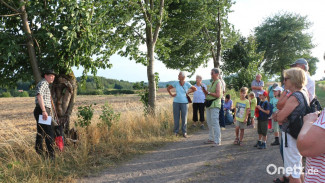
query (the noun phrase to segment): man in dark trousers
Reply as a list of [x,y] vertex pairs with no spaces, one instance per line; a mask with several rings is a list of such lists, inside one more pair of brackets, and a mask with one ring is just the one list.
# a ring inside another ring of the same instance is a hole
[[36,89],[36,93],[35,102],[36,106],[34,110],[34,116],[36,120],[37,126],[36,144],[35,147],[37,153],[41,155],[42,153],[43,155],[43,149],[42,145],[44,137],[46,139],[45,140],[47,148],[47,157],[48,157],[53,160],[55,156],[54,155],[54,151],[53,147],[54,143],[54,133],[52,128],[51,125],[41,124],[39,122],[39,118],[41,114],[43,119],[43,120],[47,120],[50,115],[51,115],[51,94],[49,86],[54,81],[56,73],[52,70],[48,70],[44,72],[43,76],[44,78],[37,84]]

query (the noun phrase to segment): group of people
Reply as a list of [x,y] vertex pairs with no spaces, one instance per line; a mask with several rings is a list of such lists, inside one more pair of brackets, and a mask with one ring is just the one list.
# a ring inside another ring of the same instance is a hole
[[[180,72],[178,76],[179,82],[175,82],[166,89],[174,99],[173,104],[174,126],[174,135],[179,136],[179,126],[180,114],[182,121],[182,132],[184,137],[187,138],[187,116],[189,99],[188,94],[194,92],[193,97],[193,127],[199,126],[204,130],[204,113],[206,110],[206,119],[209,131],[208,139],[203,143],[215,146],[221,145],[221,129],[225,127],[225,123],[234,123],[236,127],[235,132],[236,136],[234,144],[243,146],[244,130],[247,128],[255,128],[255,119],[257,119],[257,129],[258,139],[254,147],[261,149],[267,149],[267,137],[269,120],[272,120],[272,126],[275,140],[270,145],[279,147],[285,170],[290,170],[295,168],[302,171],[286,171],[283,177],[275,179],[274,182],[278,183],[287,182],[325,182],[325,141],[321,140],[325,137],[325,112],[323,111],[318,118],[320,111],[308,114],[309,104],[315,97],[315,81],[313,81],[308,73],[308,62],[304,59],[297,59],[291,66],[291,68],[283,71],[283,87],[276,83],[266,88],[260,74],[256,75],[256,79],[251,83],[251,88],[252,92],[248,93],[248,87],[241,87],[239,94],[240,97],[233,102],[228,94],[224,97],[226,85],[221,76],[221,70],[217,68],[211,69],[211,76],[212,82],[209,87],[202,83],[202,78],[199,74],[196,78],[196,84],[192,85],[185,81],[185,72]],[[306,156],[306,160],[305,175],[303,173],[303,156]],[[318,174],[307,173],[311,169],[318,169]],[[300,127],[296,125],[298,120],[303,121]],[[172,88],[176,88],[176,95],[171,92]],[[234,111],[233,120],[231,117]]]
[[[181,128],[183,137],[187,138],[187,119],[189,98],[188,94],[194,92],[193,103],[193,127],[199,126],[204,130],[205,112],[209,131],[208,139],[203,143],[215,146],[221,145],[221,129],[225,127],[225,123],[233,123],[236,125],[235,132],[236,136],[234,144],[243,146],[244,131],[247,126],[255,129],[255,116],[257,119],[257,126],[258,140],[255,146],[260,149],[267,149],[266,145],[268,128],[268,122],[271,118],[275,139],[270,145],[280,145],[280,153],[283,160],[285,170],[292,169],[297,169],[301,171],[286,171],[284,176],[274,180],[275,183],[290,182],[290,183],[301,182],[325,182],[325,141],[321,139],[325,138],[325,111],[318,111],[308,114],[309,104],[315,97],[315,83],[310,77],[308,73],[308,62],[304,59],[297,59],[291,68],[283,71],[284,77],[283,88],[276,83],[264,90],[264,83],[261,79],[262,77],[259,73],[251,84],[251,91],[248,95],[248,87],[241,87],[239,95],[240,97],[233,102],[228,94],[224,97],[226,85],[222,78],[222,74],[220,68],[212,68],[211,73],[212,84],[208,87],[202,83],[202,77],[198,75],[196,78],[196,84],[192,85],[185,81],[186,76],[184,72],[180,72],[178,76],[178,81],[167,87],[167,90],[173,99],[174,135],[179,136],[179,121],[181,117],[182,123]],[[53,147],[54,139],[54,134],[51,125],[39,124],[39,116],[45,121],[50,116],[53,105],[49,84],[52,84],[56,75],[51,69],[43,74],[44,79],[37,84],[36,89],[34,116],[37,124],[37,131],[35,148],[37,153],[43,154],[42,140],[45,139],[47,148],[47,157],[54,159],[54,151]],[[302,159],[304,155],[306,158],[305,174],[303,174]],[[301,121],[302,128],[294,127]],[[170,91],[174,88],[177,90],[175,94]],[[231,117],[232,111],[234,112],[234,118]],[[308,170],[318,170],[312,173]],[[247,125],[248,121],[252,124]],[[199,111],[199,118],[197,114]]]
[[[209,139],[204,143],[209,144],[216,146],[221,145],[221,134],[220,130],[225,127],[223,106],[225,100],[223,96],[226,88],[225,83],[222,79],[221,74],[221,70],[217,68],[211,69],[211,75],[212,83],[209,88],[204,84],[202,82],[202,78],[200,75],[196,76],[196,84],[192,86],[189,82],[185,82],[186,76],[184,72],[180,72],[178,76],[178,82],[175,82],[167,87],[167,90],[172,97],[174,97],[173,104],[174,128],[174,132],[177,137],[179,134],[179,121],[181,115],[182,123],[182,131],[183,137],[187,138],[187,125],[188,103],[189,103],[188,94],[194,92],[193,97],[193,125],[195,128],[198,124],[202,130],[204,127],[205,116],[204,113],[206,110],[206,115],[209,132]],[[171,91],[174,87],[176,91],[174,95]],[[198,111],[199,113],[199,119],[198,116]],[[200,124],[197,122],[200,121]]]

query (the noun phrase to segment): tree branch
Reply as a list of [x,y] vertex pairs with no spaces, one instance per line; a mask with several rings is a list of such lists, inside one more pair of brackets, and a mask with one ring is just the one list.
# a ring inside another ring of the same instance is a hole
[[147,22],[150,23],[150,21],[148,17],[147,12],[145,9],[141,0],[138,0],[138,2],[142,9],[146,23],[147,25]]
[[5,6],[13,11],[17,13],[20,13],[20,11],[19,11],[8,4],[2,0],[0,0],[1,3],[5,5],[3,6]]
[[160,18],[159,16],[159,22],[156,26],[156,27],[153,38],[153,43],[155,44],[158,38],[159,30],[162,23],[163,14],[164,6],[164,0],[161,0],[160,3],[160,7],[159,14]]
[[144,41],[142,42],[146,42],[146,40],[138,31],[134,30],[133,31]]
[[19,15],[22,13],[16,13],[14,14],[4,15],[0,15],[0,17],[9,17]]

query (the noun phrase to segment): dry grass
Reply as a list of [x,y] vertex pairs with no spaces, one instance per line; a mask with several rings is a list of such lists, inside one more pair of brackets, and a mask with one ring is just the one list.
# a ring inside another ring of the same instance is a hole
[[[87,129],[77,128],[80,135],[79,144],[66,146],[63,153],[57,152],[57,156],[55,162],[47,160],[36,154],[34,147],[36,128],[35,121],[32,113],[34,106],[34,98],[0,98],[0,182],[74,182],[77,177],[95,173],[104,168],[141,153],[175,139],[172,135],[173,122],[172,111],[172,99],[164,93],[160,93],[157,98],[158,108],[156,117],[144,116],[142,105],[139,101],[139,97],[135,95],[113,96],[78,96],[76,101],[75,110],[78,106],[98,103],[94,107],[95,111],[91,126]],[[121,113],[121,119],[113,124],[109,130],[106,126],[98,128],[97,124],[102,122],[98,118],[101,113],[101,108],[106,102],[110,104],[114,110]],[[76,109],[72,115],[72,124],[77,119],[76,114]],[[188,118],[192,116],[190,108]]]

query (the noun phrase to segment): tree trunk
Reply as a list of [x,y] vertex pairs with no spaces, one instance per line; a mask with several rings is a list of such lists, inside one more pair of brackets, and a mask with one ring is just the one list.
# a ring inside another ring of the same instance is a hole
[[[41,80],[41,74],[38,67],[38,64],[35,51],[34,43],[32,35],[32,33],[29,26],[27,13],[26,10],[25,5],[23,5],[21,8],[21,17],[23,25],[23,29],[26,35],[27,39],[27,45],[29,57],[33,73],[34,78],[36,83],[40,82]],[[20,2],[24,4],[24,0],[20,0]]]
[[210,44],[210,49],[213,60],[214,65],[216,65],[217,61],[218,63],[216,56],[214,48],[215,50],[215,48],[213,44],[213,42],[210,37],[209,34],[208,30],[204,25],[204,31],[206,35],[206,37],[207,37]]
[[216,60],[214,60],[214,67],[217,68],[220,66],[221,50],[221,27],[220,12],[220,7],[218,7],[217,22],[217,51]]
[[77,84],[76,79],[73,73],[71,73],[68,75],[61,74],[56,77],[54,82],[52,86],[52,91],[51,91],[57,115],[59,121],[59,125],[61,125],[65,134],[69,135],[70,118],[74,104],[76,95],[77,95]]
[[148,85],[149,91],[149,95],[148,99],[149,109],[148,108],[149,113],[153,114],[154,116],[155,112],[155,108],[156,94],[156,88],[154,70],[154,45],[152,44],[149,46],[148,44],[148,56],[149,62],[147,68]]

